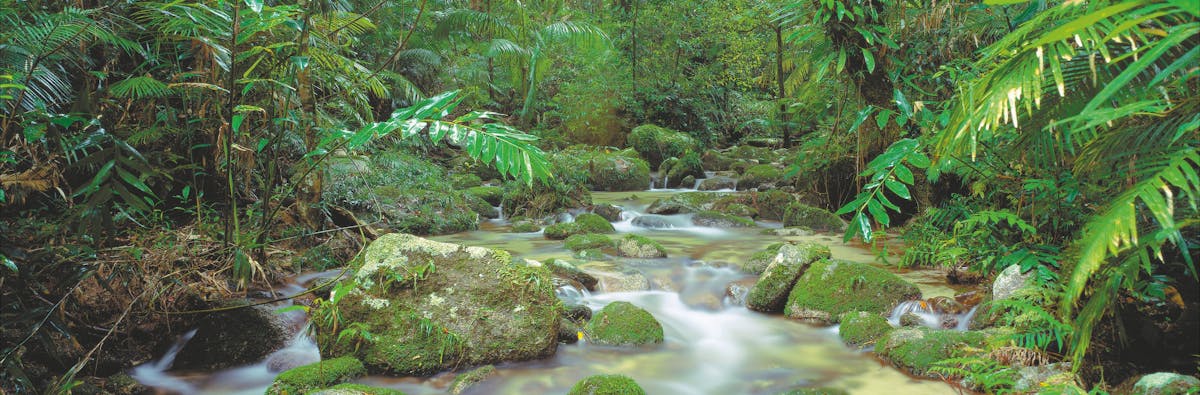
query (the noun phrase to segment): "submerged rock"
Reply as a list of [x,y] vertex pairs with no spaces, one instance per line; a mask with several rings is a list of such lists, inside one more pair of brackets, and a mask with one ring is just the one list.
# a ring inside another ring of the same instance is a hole
[[795,226],[803,227],[820,231],[841,231],[845,226],[841,219],[829,211],[796,202],[787,206],[783,218],[784,226],[788,227]]
[[1143,376],[1138,380],[1134,386],[1133,393],[1137,395],[1174,395],[1193,394],[1200,390],[1200,380],[1195,377],[1169,372],[1160,372]]
[[598,281],[597,289],[604,292],[624,292],[645,291],[650,289],[650,283],[646,276],[642,273],[634,269],[624,268],[605,262],[590,262],[579,267],[588,274],[594,276]]
[[279,395],[302,394],[352,380],[365,375],[366,371],[362,362],[352,357],[341,357],[299,367],[286,371],[277,376],[274,382],[265,393],[269,395]]
[[836,323],[840,314],[852,311],[861,311],[878,314],[888,314],[900,301],[918,299],[920,294],[918,287],[885,270],[867,264],[833,260],[823,260],[812,264],[796,283],[788,297],[784,312],[788,317],[828,324]]
[[496,368],[492,365],[485,365],[465,373],[457,375],[449,388],[449,392],[454,395],[459,395],[466,391],[470,388],[496,375]]
[[544,267],[527,265],[504,251],[437,242],[406,234],[387,234],[372,242],[363,255],[362,262],[353,279],[357,285],[352,292],[338,296],[337,307],[344,321],[340,328],[355,328],[372,334],[371,338],[341,336],[323,320],[313,320],[318,327],[318,341],[324,355],[356,355],[373,370],[412,375],[429,374],[464,364],[481,364],[542,358],[555,352],[560,313],[549,271]]
[[840,322],[839,334],[843,341],[850,345],[858,347],[866,347],[874,344],[876,340],[883,336],[894,328],[888,323],[886,318],[878,314],[856,311],[858,312],[849,312],[841,315]]
[[611,222],[617,222],[621,220],[621,214],[623,210],[619,207],[612,204],[604,203],[602,204],[598,204],[592,208],[592,212]]
[[647,311],[629,302],[619,301],[610,303],[596,313],[588,323],[585,329],[588,341],[598,344],[624,346],[635,345],[642,345],[662,343],[664,338],[662,325]]
[[576,383],[566,395],[646,395],[645,391],[630,377],[623,375],[594,375],[586,378]]
[[807,243],[800,245],[786,244],[780,247],[778,251],[750,292],[747,298],[747,307],[752,310],[770,313],[780,312],[788,298],[788,294],[797,280],[814,262],[829,258],[831,253],[828,247],[813,243]]
[[617,242],[618,255],[625,257],[648,259],[649,258],[663,258],[667,257],[667,253],[661,244],[653,240],[643,236],[632,234],[627,234]]

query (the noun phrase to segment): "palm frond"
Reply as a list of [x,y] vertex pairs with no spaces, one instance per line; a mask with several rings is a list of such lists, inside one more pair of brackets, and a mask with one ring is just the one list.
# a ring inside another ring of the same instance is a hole
[[566,43],[578,49],[597,50],[604,48],[610,41],[608,35],[600,28],[590,24],[582,22],[568,21],[561,21],[545,26],[541,31],[539,35],[539,39],[550,42],[559,42]]
[[166,84],[150,76],[140,76],[126,79],[113,84],[109,88],[110,93],[119,98],[133,99],[137,100],[151,98],[157,98],[167,96],[173,93],[172,89]]
[[447,38],[453,32],[466,32],[485,37],[517,38],[518,34],[517,28],[498,16],[470,9],[456,9],[444,14],[435,29],[434,36],[443,39]]

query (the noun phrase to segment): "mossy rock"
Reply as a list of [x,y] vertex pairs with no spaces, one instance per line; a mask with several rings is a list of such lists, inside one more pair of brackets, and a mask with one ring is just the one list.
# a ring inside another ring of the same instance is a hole
[[664,339],[663,327],[649,312],[629,302],[619,301],[610,303],[594,314],[585,329],[588,340],[597,344],[623,346],[633,346],[663,343]]
[[796,282],[809,268],[814,262],[821,261],[829,258],[831,253],[828,247],[813,243],[807,243],[800,245],[786,244],[780,247],[778,251],[751,290],[747,298],[747,308],[760,312],[773,313],[781,312],[788,297],[788,293]]
[[561,259],[552,259],[545,262],[545,266],[555,275],[563,278],[575,281],[579,283],[589,290],[594,291],[598,280],[593,276],[581,270],[573,263],[569,261]]
[[757,219],[782,221],[787,206],[796,201],[796,197],[789,193],[778,190],[767,190],[769,191],[747,192],[723,195],[711,203],[707,208],[728,213],[728,207],[735,205],[745,205],[754,209],[757,213]]
[[840,315],[847,312],[860,311],[877,314],[886,314],[902,301],[920,298],[920,291],[917,286],[887,271],[867,264],[834,260],[824,260],[813,263],[796,283],[788,297],[784,312],[788,317],[826,324],[836,324]]
[[[688,151],[670,166],[669,168],[661,170],[666,178],[666,188],[691,188],[694,184],[694,180],[706,177],[699,155],[692,151]],[[688,183],[684,181],[688,177],[692,177],[692,183]]]
[[[354,277],[356,288],[341,297],[336,306],[343,319],[340,328],[356,328],[374,335],[369,339],[341,335],[322,320],[314,321],[323,355],[355,355],[374,371],[411,375],[426,375],[464,364],[474,365],[544,358],[556,350],[561,307],[555,295],[551,273],[543,266],[527,265],[524,260],[516,260],[506,251],[438,242],[403,234],[386,234],[372,242],[365,251]],[[478,281],[482,277],[493,281]]]
[[746,218],[711,210],[706,210],[695,214],[691,221],[698,226],[721,228],[739,228],[756,227],[757,225],[753,220]]
[[648,207],[646,212],[650,214],[664,215],[693,213],[706,210],[714,209],[714,204],[719,201],[729,198],[736,194],[728,193],[698,192],[685,192],[673,194],[666,198],[657,200]]
[[618,255],[623,257],[640,258],[665,258],[667,255],[665,248],[658,242],[643,236],[632,234],[627,234],[617,242],[617,247]]
[[645,395],[646,393],[633,379],[623,375],[594,375],[586,378],[576,383],[570,390],[567,395]]
[[735,160],[752,161],[765,164],[776,161],[779,157],[771,149],[763,147],[755,147],[747,145],[741,145],[732,147],[725,151],[726,155]]
[[544,234],[547,239],[561,240],[573,235],[590,233],[603,234],[610,234],[615,232],[615,229],[610,222],[598,215],[590,213],[583,213],[576,217],[573,222],[561,223],[549,226],[545,230]]
[[738,188],[746,190],[759,188],[771,185],[777,186],[783,178],[783,171],[771,165],[757,165],[747,168],[738,180]]
[[509,231],[512,233],[531,233],[540,231],[543,228],[535,221],[527,219],[522,219],[513,221]]
[[722,212],[731,215],[742,217],[753,218],[758,215],[758,210],[755,209],[747,205],[739,203],[734,203],[726,206],[720,211]]
[[709,149],[711,150],[705,150],[701,157],[701,162],[704,168],[713,171],[725,171],[730,170],[730,166],[734,163],[734,160],[724,153]]
[[639,126],[633,129],[627,139],[628,145],[636,151],[653,167],[658,167],[666,158],[679,157],[688,151],[699,151],[701,145],[695,139],[684,133],[660,127],[655,125],[648,124]]
[[384,388],[352,383],[345,383],[321,390],[311,391],[304,394],[306,395],[406,395],[403,391],[388,388]]
[[848,391],[834,388],[820,387],[818,388],[806,388],[790,390],[779,395],[849,395]]
[[1195,394],[1200,393],[1200,380],[1192,376],[1183,375],[1171,372],[1160,372],[1143,376],[1134,384],[1133,394],[1138,395],[1174,395]]
[[740,265],[741,270],[746,273],[752,274],[761,275],[777,254],[779,250],[785,243],[773,243],[764,249],[753,254],[750,259]]
[[458,395],[464,392],[470,388],[496,375],[496,368],[492,365],[486,365],[472,370],[468,372],[457,375],[449,388],[449,392],[454,395]]
[[602,234],[589,233],[587,234],[578,234],[572,235],[566,238],[564,243],[565,247],[573,251],[578,251],[588,249],[601,249],[613,247],[614,243],[610,237]]
[[593,207],[592,212],[602,217],[611,222],[616,222],[621,220],[621,214],[623,210],[619,207],[612,204],[605,203],[599,204]]
[[894,329],[883,315],[857,311],[842,314],[840,318],[840,323],[839,334],[842,340],[849,345],[857,347],[866,347],[872,345],[885,334]]
[[[379,222],[391,230],[422,235],[455,233],[478,228],[477,210],[484,208],[472,204],[463,188],[455,186],[446,170],[421,156],[403,152],[386,152],[368,157],[332,157],[327,160],[326,181],[322,198],[325,203],[346,208],[364,222]],[[483,213],[491,212],[490,205]]]
[[877,340],[875,351],[879,356],[889,361],[895,366],[918,376],[934,376],[931,370],[937,362],[958,356],[967,350],[979,350],[985,347],[988,337],[984,332],[976,331],[937,330],[924,327],[905,327],[890,331]]
[[278,375],[266,393],[270,395],[276,395],[303,394],[309,391],[325,388],[364,376],[366,374],[366,370],[362,362],[353,357],[348,356],[323,361],[290,369]]
[[449,175],[451,184],[455,189],[467,189],[481,186],[483,180],[477,174],[467,173],[453,173]]
[[465,194],[463,197],[465,202],[470,206],[472,211],[486,218],[498,218],[500,214],[493,205],[481,198],[470,194]]
[[586,167],[580,165],[578,156],[566,151],[549,155],[550,172],[554,177],[546,181],[535,182],[530,185],[518,180],[511,180],[503,184],[504,192],[501,203],[505,216],[511,218],[519,216],[526,216],[536,218],[563,210],[590,206],[592,202],[589,184],[590,176]]
[[785,227],[792,226],[806,227],[814,230],[823,231],[838,231],[843,230],[845,226],[842,220],[830,211],[810,206],[798,202],[794,202],[786,206],[783,221]]
[[495,186],[477,186],[466,189],[465,192],[470,195],[477,197],[485,201],[492,206],[497,206],[501,204],[503,197],[503,188]]
[[597,191],[638,191],[645,190],[650,182],[650,165],[631,150],[617,151],[601,150],[585,146],[573,146],[554,155],[556,161],[582,171],[585,177],[585,183],[589,189]]

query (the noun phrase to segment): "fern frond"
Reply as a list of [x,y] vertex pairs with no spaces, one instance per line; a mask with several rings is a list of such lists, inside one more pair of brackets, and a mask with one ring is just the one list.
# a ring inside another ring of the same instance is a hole
[[150,76],[140,76],[126,79],[115,83],[109,87],[109,92],[119,98],[139,100],[141,99],[165,97],[173,93],[170,87],[166,84]]

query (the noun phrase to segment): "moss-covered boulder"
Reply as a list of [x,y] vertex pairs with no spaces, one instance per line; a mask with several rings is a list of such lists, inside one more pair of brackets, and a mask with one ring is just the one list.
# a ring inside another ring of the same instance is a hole
[[532,233],[542,230],[542,226],[536,221],[531,219],[520,217],[522,218],[513,219],[509,231],[512,233]]
[[364,252],[353,279],[356,286],[352,291],[338,296],[336,307],[343,321],[335,331],[327,320],[314,320],[323,355],[355,355],[373,370],[409,375],[429,374],[464,364],[482,364],[542,358],[555,352],[561,306],[555,295],[550,273],[543,265],[529,265],[523,260],[514,260],[508,252],[492,249],[437,242],[405,234],[387,234],[372,242]]
[[379,222],[385,227],[396,231],[422,235],[455,233],[477,228],[478,216],[476,210],[491,212],[491,206],[472,205],[465,190],[454,185],[445,169],[420,156],[399,152],[388,152],[366,157],[332,157],[327,160],[326,181],[322,198],[326,203],[349,209],[363,222]]
[[588,340],[597,344],[624,346],[631,346],[663,343],[664,337],[662,325],[647,311],[629,302],[619,301],[610,303],[594,314],[584,330]]
[[547,239],[561,240],[573,235],[593,233],[598,234],[607,234],[614,233],[615,229],[610,222],[598,215],[590,213],[583,213],[576,217],[573,222],[568,222],[552,225],[546,228],[544,234]]
[[648,124],[634,128],[627,139],[628,145],[638,152],[644,158],[648,161],[650,166],[657,167],[667,158],[682,156],[686,151],[700,151],[700,143],[687,134],[653,125]]
[[666,251],[661,244],[653,240],[643,236],[632,234],[627,234],[617,242],[617,247],[618,255],[625,257],[638,258],[663,258],[667,257]]
[[1160,372],[1143,376],[1134,384],[1133,394],[1138,395],[1174,395],[1193,394],[1200,393],[1200,380],[1193,376],[1188,376],[1170,372]]
[[831,253],[828,247],[813,243],[806,243],[802,245],[786,244],[780,247],[778,251],[750,292],[747,298],[747,307],[752,310],[770,313],[780,312],[788,298],[788,294],[797,280],[815,262],[829,258]]
[[467,189],[482,186],[483,180],[477,174],[469,173],[461,173],[453,172],[449,174],[451,185],[457,189]]
[[725,198],[732,196],[734,194],[706,192],[685,192],[673,194],[666,198],[657,200],[650,205],[646,211],[650,214],[666,215],[690,213],[713,209],[715,203]]
[[705,179],[701,181],[697,189],[701,191],[734,190],[737,185],[737,180],[734,178],[723,176],[713,176]]
[[592,212],[602,217],[611,222],[617,222],[621,220],[621,214],[623,210],[620,207],[607,203],[598,204],[593,207]]
[[771,149],[763,147],[756,147],[748,145],[741,145],[728,148],[725,152],[725,154],[736,161],[737,160],[755,162],[764,164],[771,163],[779,159],[778,155]]
[[769,190],[767,191],[756,191],[720,195],[705,208],[725,212],[730,212],[728,208],[734,205],[745,205],[754,209],[757,213],[757,218],[763,220],[782,220],[787,206],[796,201],[796,197],[789,193],[778,190]]
[[477,197],[487,202],[492,206],[497,206],[501,204],[503,196],[503,188],[496,186],[477,186],[466,189],[465,192],[470,195]]
[[785,307],[784,312],[788,317],[827,324],[837,323],[840,315],[847,312],[860,311],[877,314],[886,314],[902,301],[920,298],[920,292],[917,286],[887,271],[867,264],[833,260],[823,260],[815,263],[803,274],[792,289]]
[[987,335],[980,331],[937,330],[924,327],[906,327],[893,330],[878,339],[875,348],[877,354],[899,368],[906,370],[915,375],[926,376],[933,375],[931,370],[936,362],[955,357],[958,352],[970,349],[981,349],[986,345]]
[[590,206],[592,202],[589,181],[591,177],[586,168],[579,164],[576,156],[570,150],[549,155],[550,172],[554,177],[544,181],[536,181],[530,185],[518,180],[511,180],[503,184],[504,191],[501,204],[505,217],[512,218],[519,216],[537,218],[563,210]]
[[773,243],[762,250],[755,253],[746,261],[739,265],[740,269],[745,273],[761,275],[777,254],[779,250],[785,243]]
[[488,379],[496,375],[496,370],[494,365],[486,365],[458,375],[457,375],[449,388],[449,392],[454,395],[460,395],[468,389],[475,385]]
[[768,186],[777,186],[783,178],[783,171],[771,165],[767,165],[763,164],[750,167],[744,172],[738,180],[738,188],[742,190],[757,189],[755,188],[763,189]]
[[752,220],[747,218],[711,210],[706,210],[695,214],[692,221],[695,225],[700,226],[720,228],[738,228],[755,227],[758,225]]
[[704,168],[713,171],[728,171],[735,160],[722,152],[709,149],[711,150],[705,150],[701,156],[701,161]]
[[803,388],[790,390],[779,395],[847,395],[850,393],[845,390],[835,388],[821,387],[816,388]]
[[573,146],[554,155],[555,161],[582,171],[585,176],[585,183],[588,188],[595,191],[639,191],[644,190],[650,185],[650,165],[644,160],[638,157],[637,153],[631,150],[618,151],[602,150],[584,146]]
[[857,311],[842,314],[840,318],[840,323],[839,334],[843,341],[849,345],[859,347],[866,347],[872,345],[885,334],[893,329],[885,317],[879,314]]
[[785,226],[794,226],[805,227],[819,231],[841,231],[845,226],[841,219],[830,211],[810,206],[798,202],[794,202],[786,206],[783,221]]
[[577,282],[589,290],[594,291],[598,280],[593,276],[580,269],[572,262],[562,259],[551,259],[545,262],[545,266],[555,275],[559,277]]
[[364,376],[366,374],[366,370],[362,362],[355,358],[347,356],[323,361],[287,370],[278,376],[266,393],[270,395],[276,395],[303,394],[310,391],[328,387]]
[[579,251],[589,249],[601,249],[613,247],[614,241],[608,236],[601,234],[587,233],[589,234],[578,234],[567,237],[564,242],[565,247],[573,251]]
[[[698,154],[689,151],[674,161],[664,163],[660,171],[665,180],[665,187],[670,188],[691,188],[694,184],[694,180],[704,178],[706,175],[703,168]],[[692,176],[693,183],[689,184],[683,181]]]
[[614,262],[608,262],[596,261],[577,266],[586,273],[595,277],[598,281],[596,289],[605,292],[626,292],[645,291],[650,289],[650,283],[645,274],[635,269],[624,267]]
[[595,375],[586,378],[576,383],[570,390],[567,395],[646,395],[645,391],[630,377],[623,375]]
[[406,395],[403,391],[387,388],[377,387],[353,383],[343,383],[329,388],[307,392],[303,395]]

